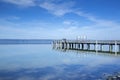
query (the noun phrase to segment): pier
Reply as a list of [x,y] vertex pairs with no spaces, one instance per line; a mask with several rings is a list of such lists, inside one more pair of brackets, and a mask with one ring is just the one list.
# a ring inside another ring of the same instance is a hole
[[61,40],[54,40],[53,43],[53,47],[56,48],[67,50],[78,50],[87,51],[100,52],[115,53],[120,53],[120,40],[69,40],[63,39]]

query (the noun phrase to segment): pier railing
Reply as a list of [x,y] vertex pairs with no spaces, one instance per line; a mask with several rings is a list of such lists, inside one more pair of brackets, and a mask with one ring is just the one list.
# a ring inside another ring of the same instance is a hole
[[114,43],[120,44],[120,40],[55,40],[59,42],[74,43],[82,43],[86,44],[84,43],[96,44],[97,41],[97,44],[116,44]]

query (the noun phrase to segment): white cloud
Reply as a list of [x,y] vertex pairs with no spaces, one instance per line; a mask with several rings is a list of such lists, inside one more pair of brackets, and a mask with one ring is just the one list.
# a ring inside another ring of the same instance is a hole
[[20,18],[21,17],[15,16],[11,16],[9,19],[19,20]]
[[7,22],[15,20],[20,20],[21,18],[17,16],[7,16],[5,17],[0,19],[0,21],[7,21]]
[[54,74],[48,74],[50,75],[46,75],[44,76],[39,78],[39,80],[50,80],[51,78],[51,80],[55,78],[56,78],[56,74],[52,75]]
[[70,25],[73,23],[70,21],[64,21],[63,24]]
[[78,26],[79,25],[78,21],[70,20],[67,20],[63,21],[63,24],[67,26]]
[[30,76],[21,76],[23,77],[18,77],[18,79],[16,80],[35,80],[35,78]]
[[22,7],[35,6],[35,0],[2,0],[5,2],[17,5]]
[[105,27],[103,28],[108,27],[110,28],[111,27],[120,27],[119,24],[120,26],[120,24],[114,21],[102,19],[97,18],[94,16],[87,13],[81,12],[82,11],[78,11],[74,12],[74,13],[80,16],[84,17],[90,21],[94,22],[94,25],[97,27]]
[[72,7],[74,6],[74,2],[70,2],[64,3],[66,2],[60,3],[57,4],[52,1],[50,2],[51,1],[46,1],[42,3],[41,2],[40,7],[45,9],[49,11],[51,13],[57,16],[62,16],[68,13],[72,12]]

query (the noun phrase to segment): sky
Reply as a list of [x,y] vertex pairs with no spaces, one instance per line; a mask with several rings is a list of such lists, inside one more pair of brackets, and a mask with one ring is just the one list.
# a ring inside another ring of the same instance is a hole
[[120,0],[0,0],[0,39],[60,39],[64,38],[69,39],[75,39],[79,36],[84,37],[82,36],[87,36],[87,39],[106,40],[119,40],[120,38],[119,33],[120,35]]

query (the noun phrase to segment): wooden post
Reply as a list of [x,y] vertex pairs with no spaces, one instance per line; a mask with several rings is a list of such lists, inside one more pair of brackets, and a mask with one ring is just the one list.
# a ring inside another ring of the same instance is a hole
[[82,44],[82,51],[84,48],[84,44],[82,42],[81,46]]
[[95,43],[94,45],[94,51],[95,49]]
[[120,44],[119,46],[119,53],[120,51]]
[[80,49],[80,44],[78,42],[78,49]]
[[72,47],[73,50],[73,43],[71,43]]
[[117,41],[115,41],[115,54],[117,54]]
[[68,50],[70,46],[68,42],[67,44],[67,48]]
[[113,52],[113,45],[109,45],[109,52]]
[[62,41],[62,49],[64,49],[64,43]]
[[102,51],[102,44],[100,44],[100,51]]
[[71,44],[69,42],[69,49],[71,49]]
[[77,44],[75,42],[75,49],[77,49],[77,45],[76,47]]
[[88,50],[90,50],[90,44],[86,44],[88,45]]
[[67,43],[65,42],[64,41],[65,47],[64,49],[67,49]]
[[96,52],[98,52],[98,43],[96,39]]

